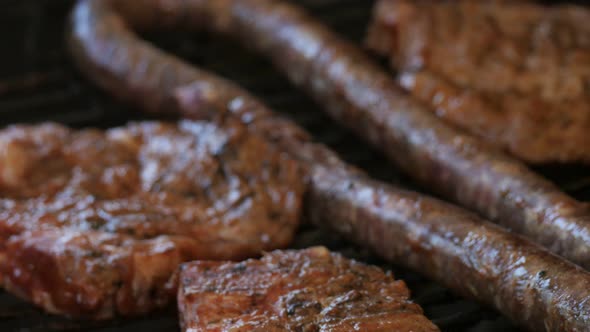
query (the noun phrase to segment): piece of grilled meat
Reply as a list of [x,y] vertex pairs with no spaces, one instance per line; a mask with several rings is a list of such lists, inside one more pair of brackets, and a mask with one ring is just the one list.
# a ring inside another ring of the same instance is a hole
[[527,2],[491,1],[436,1],[380,0],[376,5],[367,40],[370,48],[390,58],[393,67],[399,71],[399,82],[416,97],[429,105],[438,116],[474,134],[530,163],[565,162],[577,162],[590,163],[590,28],[590,9],[568,5],[548,7]]
[[184,121],[174,124],[143,122],[108,130],[72,130],[56,124],[10,127],[0,132],[0,271],[4,288],[52,312],[78,317],[99,318],[143,313],[170,303],[176,293],[176,283],[172,276],[181,262],[196,259],[241,259],[258,255],[264,251],[288,246],[298,224],[303,187],[300,167],[283,153],[279,153],[266,141],[246,131],[242,124],[228,119],[219,123]]
[[249,260],[237,263],[199,261],[183,264],[181,269],[178,302],[183,331],[387,331],[410,332],[439,331],[437,327],[424,316],[420,307],[408,300],[409,291],[403,281],[395,281],[392,276],[376,267],[366,265],[329,252],[325,247],[314,247],[304,250],[275,251],[267,254],[259,260]]

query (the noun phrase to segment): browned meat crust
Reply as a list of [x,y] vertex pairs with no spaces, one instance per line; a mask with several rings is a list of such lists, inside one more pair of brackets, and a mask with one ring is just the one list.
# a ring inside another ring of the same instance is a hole
[[183,331],[330,331],[335,332],[354,331],[413,332],[440,331],[437,327],[424,316],[420,307],[409,301],[409,291],[403,281],[397,281],[377,267],[368,266],[332,253],[322,247],[315,247],[303,250],[276,251],[266,254],[259,260],[249,260],[239,263],[207,262],[194,262],[183,264],[180,275],[178,302]]
[[[277,1],[255,0],[193,1],[189,2],[145,0],[138,7],[135,2],[93,0],[80,3],[74,11],[71,44],[74,56],[81,69],[106,90],[150,111],[209,119],[235,117],[247,124],[248,128],[275,143],[304,165],[308,173],[309,187],[304,209],[316,223],[337,230],[388,259],[410,267],[444,284],[462,295],[473,298],[494,307],[532,331],[587,331],[590,324],[590,277],[587,272],[531,243],[458,208],[428,197],[370,180],[359,171],[348,166],[326,147],[311,143],[306,133],[292,123],[276,116],[259,101],[235,85],[162,52],[133,35],[126,24],[141,28],[169,25],[186,28],[197,22],[216,22],[213,26],[236,29],[240,23],[253,39],[262,43],[269,38],[286,37],[276,50],[287,50],[300,66],[288,68],[292,75],[317,75],[318,89],[326,88],[338,97],[328,94],[325,101],[345,102],[352,108],[341,108],[347,114],[366,114],[362,122],[349,123],[376,128],[370,117],[390,120],[375,139],[399,144],[391,129],[399,125],[401,137],[414,137],[418,142],[407,142],[408,151],[416,149],[433,156],[407,153],[393,154],[424,173],[424,182],[442,183],[472,200],[471,191],[461,192],[464,187],[478,189],[475,202],[510,207],[515,204],[511,211],[518,219],[532,213],[531,221],[545,211],[536,206],[552,206],[553,202],[569,202],[576,208],[575,202],[515,162],[486,148],[470,138],[453,132],[395,90],[388,76],[369,64],[356,49],[348,46],[342,51],[343,43],[294,7]],[[317,66],[294,48],[301,40],[317,43],[318,32],[328,52],[339,55],[334,63],[322,62]],[[351,98],[358,86],[369,96],[384,96],[384,104],[373,110],[368,100]],[[503,191],[502,201],[486,193],[503,177],[509,177],[502,185],[516,192]],[[562,225],[572,225],[565,206],[560,206],[554,215],[564,219]],[[488,188],[481,192],[480,183],[464,175],[480,174]],[[368,76],[364,76],[347,54],[367,66]],[[329,81],[321,68],[342,74]],[[432,172],[423,172],[440,162],[446,163]],[[268,25],[264,31],[251,30],[263,23]],[[441,143],[462,139],[450,146]],[[482,177],[484,173],[493,174],[492,178]],[[401,125],[394,119],[406,119]],[[457,159],[448,163],[447,156]],[[532,197],[522,195],[529,190]],[[368,104],[354,104],[365,100]],[[470,151],[462,143],[475,149]]]
[[77,131],[53,124],[37,126],[14,126],[0,132],[0,244],[0,274],[5,288],[53,313],[98,318],[144,313],[169,303],[175,293],[173,274],[180,262],[196,259],[241,259],[288,245],[298,224],[303,184],[299,167],[283,153],[278,152],[264,140],[247,132],[239,122],[228,120],[222,123],[183,121],[176,124],[138,123],[104,132],[92,129]]
[[590,11],[585,8],[568,5],[546,7],[537,4],[493,1],[433,1],[381,0],[376,5],[367,40],[369,47],[390,59],[393,67],[399,70],[398,81],[417,98],[429,105],[436,115],[531,163],[562,162],[579,162],[590,163],[590,24]]

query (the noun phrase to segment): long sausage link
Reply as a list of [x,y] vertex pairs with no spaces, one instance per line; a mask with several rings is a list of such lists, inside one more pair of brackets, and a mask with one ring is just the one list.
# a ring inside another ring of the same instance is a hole
[[[194,69],[178,72],[172,64],[178,61],[167,56],[166,66],[148,67],[153,61],[142,50],[148,46],[137,39],[123,27],[128,25],[139,30],[161,27],[181,26],[188,29],[205,29],[232,36],[270,58],[295,84],[306,90],[322,104],[333,118],[353,130],[387,154],[394,163],[421,183],[435,190],[442,195],[534,240],[552,251],[569,259],[586,268],[590,268],[590,210],[586,204],[577,201],[527,168],[524,164],[445,124],[420,104],[405,94],[386,73],[371,62],[357,47],[343,40],[294,5],[285,2],[269,0],[169,0],[151,1],[112,2],[125,19],[110,12],[92,10],[93,2],[87,5],[86,13],[79,9],[78,14],[100,23],[102,38],[117,29],[122,42],[135,46],[133,53],[121,56],[117,47],[92,43],[84,43],[90,49],[80,51],[87,54],[78,58],[89,62],[83,67],[89,70],[109,69],[126,81],[120,89],[112,88],[115,94],[126,94],[130,88],[141,94],[141,80],[150,75],[166,75],[164,89],[190,81]],[[115,86],[117,82],[108,83],[109,75],[96,75],[96,79]],[[148,102],[146,97],[144,107],[157,108],[162,101]],[[127,66],[128,61],[140,64],[132,73]],[[76,33],[80,41],[85,40],[84,31],[78,29]]]

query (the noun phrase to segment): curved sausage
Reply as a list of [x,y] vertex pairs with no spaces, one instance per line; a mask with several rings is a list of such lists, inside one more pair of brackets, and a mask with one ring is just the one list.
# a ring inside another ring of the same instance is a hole
[[[78,21],[84,16],[94,22],[105,22],[93,31],[85,31],[77,25],[73,45],[84,70],[100,72],[94,77],[116,94],[142,93],[141,82],[149,75],[165,75],[164,90],[192,81],[194,69],[175,70],[173,64],[179,61],[160,53],[166,60],[163,66],[149,67],[155,59],[146,57],[146,45],[123,28],[128,24],[135,29],[180,26],[190,29],[202,28],[233,36],[267,56],[297,85],[303,88],[324,105],[333,118],[354,130],[389,156],[391,160],[418,181],[448,198],[478,212],[484,216],[530,238],[553,251],[585,267],[590,269],[590,210],[588,206],[573,199],[517,161],[486,145],[480,141],[445,124],[420,104],[408,97],[387,74],[371,62],[359,49],[335,35],[295,6],[280,1],[264,0],[201,0],[181,1],[175,0],[147,1],[141,2],[112,2],[126,20],[112,13],[90,9],[101,5],[92,2],[77,11]],[[99,38],[114,38],[115,31],[122,42],[133,46],[134,53],[124,55],[118,54],[121,50],[111,44],[97,42]],[[153,97],[143,99],[143,106],[156,110],[164,100]],[[133,73],[128,66],[130,62],[139,64]],[[113,75],[125,79],[122,84],[109,77]]]
[[[444,284],[459,293],[493,306],[517,322],[533,331],[590,331],[590,273],[548,252],[544,249],[458,208],[428,197],[371,180],[365,174],[339,160],[335,154],[322,145],[312,143],[304,131],[292,123],[276,116],[260,102],[235,85],[166,54],[141,40],[128,29],[129,24],[135,29],[181,24],[185,26],[198,22],[220,26],[233,21],[224,6],[235,5],[239,12],[249,4],[255,8],[261,4],[271,6],[270,2],[260,0],[220,1],[179,1],[147,0],[133,3],[122,0],[91,0],[78,3],[73,14],[73,25],[70,40],[74,56],[81,69],[106,90],[121,98],[154,112],[171,113],[188,117],[210,119],[220,116],[237,116],[251,129],[273,141],[306,167],[309,179],[308,195],[305,208],[311,219],[319,225],[328,226],[369,247],[385,258],[404,264]],[[279,9],[277,17],[296,9],[273,2]],[[243,24],[248,23],[248,18],[241,18]],[[216,16],[211,13],[223,9]]]

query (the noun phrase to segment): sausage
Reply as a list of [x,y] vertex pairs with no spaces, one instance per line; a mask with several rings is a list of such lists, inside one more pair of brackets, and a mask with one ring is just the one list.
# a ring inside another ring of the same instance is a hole
[[[305,166],[308,178],[308,193],[304,210],[311,220],[320,225],[334,229],[392,261],[406,265],[442,283],[456,292],[494,307],[532,331],[590,331],[590,273],[519,236],[481,219],[475,215],[438,200],[369,179],[363,172],[344,163],[331,151],[322,145],[313,143],[306,132],[292,123],[277,116],[262,103],[235,85],[168,55],[136,37],[130,29],[163,28],[177,25],[186,28],[198,28],[197,24],[218,27],[241,23],[247,26],[261,14],[250,16],[248,10],[279,9],[265,13],[285,18],[288,26],[287,14],[303,15],[291,6],[260,0],[182,1],[145,0],[141,2],[106,0],[80,1],[73,11],[69,43],[76,62],[89,77],[110,93],[152,112],[205,119],[221,116],[239,117],[250,129],[272,141]],[[314,66],[314,61],[305,61],[304,66]],[[405,97],[399,103],[412,105]],[[408,113],[407,108],[402,108],[401,114]],[[445,133],[451,130],[443,126]],[[303,36],[300,42],[308,40]]]
[[[306,90],[322,104],[334,119],[350,128],[381,150],[399,167],[419,182],[445,197],[534,240],[552,251],[590,269],[590,210],[587,205],[572,198],[516,160],[476,139],[445,124],[423,106],[406,95],[396,83],[352,44],[341,39],[295,6],[280,1],[264,0],[195,0],[189,1],[167,0],[139,5],[135,2],[113,3],[126,20],[111,13],[90,9],[101,5],[92,2],[75,14],[115,25],[109,31],[89,32],[74,26],[77,40],[72,43],[76,53],[84,53],[78,59],[86,70],[102,72],[94,77],[104,85],[109,85],[114,94],[143,94],[141,84],[147,75],[166,75],[163,88],[167,91],[175,86],[189,82],[196,69],[176,70],[177,60],[160,53],[168,65],[148,67],[155,59],[146,57],[147,43],[136,40],[131,32],[122,29],[127,23],[136,30],[181,26],[188,29],[207,29],[232,36],[270,58],[296,85]],[[122,51],[111,45],[102,45],[90,34],[101,33],[103,37],[117,28],[121,39],[135,51],[124,56],[116,53]],[[154,110],[167,101],[153,97],[142,100],[143,107]],[[107,73],[124,78],[123,84],[108,77]],[[134,73],[126,66],[129,62],[139,63]],[[79,49],[84,44],[89,49]]]

